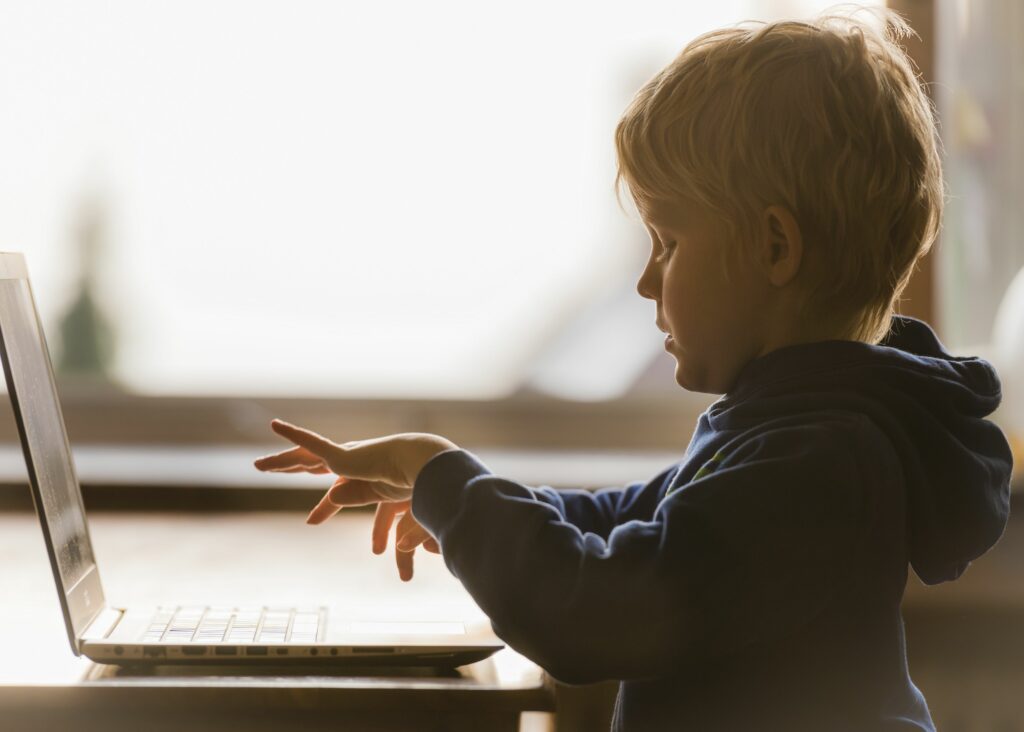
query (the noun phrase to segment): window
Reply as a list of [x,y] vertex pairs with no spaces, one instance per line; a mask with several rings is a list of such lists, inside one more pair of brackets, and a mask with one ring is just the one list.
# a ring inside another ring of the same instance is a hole
[[1019,41],[1024,25],[1024,6],[992,0],[937,2],[937,99],[943,124],[945,174],[950,196],[946,209],[940,254],[940,285],[943,328],[949,342],[960,345],[987,344],[992,337],[994,320],[1012,279],[1024,266],[1024,214],[1019,203],[1024,195],[1024,141],[1020,133],[1024,116],[1024,52]]
[[653,306],[633,291],[648,247],[642,228],[619,211],[613,193],[615,123],[634,91],[699,32],[739,21],[816,14],[827,2],[571,2],[500,5],[465,2],[369,4],[204,1],[155,5],[131,2],[24,3],[6,7],[0,29],[0,191],[2,247],[25,252],[54,357],[64,371],[98,370],[131,393],[153,396],[248,396],[489,400],[504,398],[527,386],[565,398],[593,401],[622,397],[664,352]]

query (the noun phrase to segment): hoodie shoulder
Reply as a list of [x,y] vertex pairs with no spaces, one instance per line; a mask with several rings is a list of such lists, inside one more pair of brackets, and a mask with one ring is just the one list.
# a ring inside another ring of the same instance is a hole
[[[715,540],[713,556],[720,557],[718,572],[724,579],[704,590],[715,595],[713,623],[721,632],[710,631],[719,650],[732,652],[766,639],[784,637],[798,631],[861,579],[882,549],[876,538],[887,533],[893,518],[883,512],[885,495],[897,492],[900,478],[895,457],[878,428],[867,418],[857,413],[821,412],[769,420],[730,439],[691,479],[665,497],[658,511],[667,526],[698,521]],[[885,584],[887,590],[897,594],[903,587]]]
[[716,431],[744,431],[754,425],[783,418],[815,418],[823,412],[860,414],[877,428],[874,438],[878,454],[895,455],[896,466],[889,465],[889,474],[901,475],[900,495],[905,504],[905,534],[910,562],[923,583],[933,584],[958,578],[974,559],[988,551],[1000,537],[1008,520],[1010,479],[1014,462],[1007,438],[997,424],[988,418],[1001,403],[1001,384],[993,365],[980,357],[951,354],[927,323],[907,316],[894,316],[889,334],[877,345],[851,341],[828,341],[791,345],[763,355],[745,366],[733,390],[708,411],[709,426]]
[[714,523],[729,524],[726,533],[735,533],[737,542],[768,517],[777,513],[780,526],[791,520],[820,524],[827,519],[850,527],[870,519],[870,495],[883,481],[897,487],[900,482],[899,463],[883,432],[866,416],[853,412],[820,411],[769,419],[740,431],[716,450],[713,456],[701,465],[691,479],[669,491],[661,506],[669,510],[671,500],[679,500],[713,517]]

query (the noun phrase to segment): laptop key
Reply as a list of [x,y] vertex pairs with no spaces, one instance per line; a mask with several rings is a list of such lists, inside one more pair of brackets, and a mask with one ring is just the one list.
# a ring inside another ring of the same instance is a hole
[[271,608],[235,608],[224,606],[181,606],[170,608],[161,606],[157,609],[143,635],[143,641],[155,641],[216,644],[221,642],[234,643],[266,642],[271,643],[315,643],[319,628],[320,612],[311,608],[296,609],[275,607]]

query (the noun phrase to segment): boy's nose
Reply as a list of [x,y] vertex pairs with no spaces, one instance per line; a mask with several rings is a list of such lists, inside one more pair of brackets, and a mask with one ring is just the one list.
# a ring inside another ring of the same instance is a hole
[[640,296],[647,299],[656,300],[657,297],[651,286],[651,281],[648,275],[648,270],[645,270],[641,276],[637,283],[636,290]]

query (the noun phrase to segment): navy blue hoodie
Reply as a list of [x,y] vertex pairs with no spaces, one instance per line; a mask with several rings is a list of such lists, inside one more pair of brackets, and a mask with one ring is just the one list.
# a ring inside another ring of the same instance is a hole
[[426,463],[414,486],[412,514],[439,542],[445,563],[490,619],[497,636],[566,684],[620,679],[613,730],[881,732],[935,729],[925,699],[909,677],[900,607],[910,565],[928,585],[954,579],[998,541],[1008,519],[1012,453],[1000,428],[986,418],[1001,402],[1000,381],[991,364],[979,358],[951,356],[924,321],[897,316],[888,337],[879,345],[837,340],[786,346],[748,362],[730,391],[703,412],[683,458],[648,481],[594,491],[529,487],[492,473],[474,454],[462,448],[443,452]]

